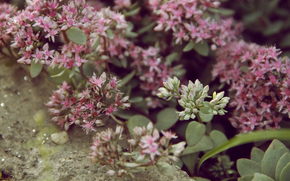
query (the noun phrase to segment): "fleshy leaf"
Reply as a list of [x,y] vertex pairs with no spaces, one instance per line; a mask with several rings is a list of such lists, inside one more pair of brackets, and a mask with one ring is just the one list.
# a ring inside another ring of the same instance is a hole
[[110,39],[114,39],[114,37],[113,33],[111,29],[107,29],[106,32],[109,38]]
[[155,127],[159,130],[166,130],[170,128],[177,122],[179,117],[177,113],[175,112],[178,111],[174,108],[166,108],[162,110],[157,114],[157,117]]
[[207,42],[208,41],[202,41],[204,42],[200,42],[194,45],[194,47],[193,47],[196,52],[203,56],[208,56],[209,52],[209,46]]
[[202,163],[209,158],[223,151],[230,149],[230,148],[244,144],[253,142],[270,140],[275,139],[286,140],[290,140],[290,129],[281,129],[279,130],[272,130],[260,131],[260,130],[242,134],[237,135],[233,138],[221,145],[209,151],[204,155],[202,157],[199,162],[198,166],[198,170],[199,169]]
[[170,54],[166,57],[166,61],[170,66],[175,59],[176,61],[178,57],[178,53],[176,52],[174,52]]
[[290,163],[288,163],[282,170],[281,172],[279,181],[289,181],[290,175]]
[[80,29],[76,27],[70,27],[66,32],[66,34],[69,40],[77,44],[81,45],[85,45],[87,41],[87,38],[84,32]]
[[[282,155],[277,163],[276,168],[275,175],[275,179],[278,180],[279,180],[281,173],[284,167],[289,163],[290,163],[290,153],[288,152],[287,152]],[[290,174],[289,177],[287,178],[290,178]]]
[[143,97],[139,96],[137,97],[133,97],[129,99],[130,104],[131,103],[135,103],[143,101]]
[[276,181],[274,180],[270,177],[266,175],[259,173],[255,173],[254,175],[254,179],[253,177],[252,181]]
[[211,131],[210,136],[213,142],[214,146],[215,147],[219,146],[227,141],[228,141],[228,140],[224,133],[220,131],[216,130],[212,130],[214,131]]
[[133,130],[136,126],[140,127],[144,127],[142,126],[146,127],[150,121],[148,118],[142,115],[135,115],[131,117],[130,117],[128,121],[126,123],[129,130],[130,134],[135,134]]
[[140,7],[137,8],[128,12],[124,13],[124,16],[127,17],[133,16],[139,13],[140,11]]
[[198,152],[201,151],[206,151],[214,148],[214,146],[211,139],[209,138],[211,137],[204,135],[206,136],[203,136],[201,140],[196,144],[193,146],[187,146],[184,150],[182,154],[182,156],[185,155]]
[[128,119],[132,116],[137,114],[137,112],[132,110],[126,110],[118,109],[118,110],[113,112],[113,114],[123,119]]
[[242,158],[243,159],[238,159],[237,162],[237,169],[240,175],[241,176],[252,175],[252,176],[256,173],[261,173],[261,168],[260,164],[257,163],[251,160]]
[[30,70],[30,74],[32,78],[33,78],[37,77],[40,73],[42,69],[43,66],[40,62],[39,60],[36,64],[34,60],[31,62],[31,63]]
[[269,146],[265,153],[263,158],[261,162],[261,165],[262,173],[265,174],[274,179],[275,177],[275,172],[277,163],[282,155],[290,150],[282,143],[278,140],[274,139],[272,142]]
[[192,176],[194,174],[195,166],[197,162],[196,163],[199,153],[201,152],[197,152],[197,153],[188,154],[180,157],[181,159],[188,169],[188,170]]
[[253,146],[251,153],[251,160],[259,164],[261,164],[261,162],[264,156],[264,151],[258,148],[254,147]]
[[212,119],[214,115],[211,107],[201,107],[199,112],[198,113],[198,117],[199,117],[201,121],[206,122],[210,122]]
[[192,146],[198,143],[205,134],[206,128],[204,124],[194,121],[193,121],[189,123],[186,130],[186,142],[188,146]]
[[252,181],[252,180],[254,176],[248,175],[244,176],[243,176],[239,178],[238,177],[238,181]]
[[173,176],[175,173],[173,168],[172,165],[169,164],[165,162],[159,162],[156,164],[158,171],[159,169],[160,173],[166,176]]
[[196,181],[210,181],[210,180],[205,178],[199,177],[194,177],[192,178]]
[[135,73],[135,71],[132,71],[132,72],[124,77],[124,78],[118,83],[122,86],[126,84],[134,77]]
[[190,40],[188,44],[184,47],[183,52],[187,52],[193,49],[195,44],[194,41]]

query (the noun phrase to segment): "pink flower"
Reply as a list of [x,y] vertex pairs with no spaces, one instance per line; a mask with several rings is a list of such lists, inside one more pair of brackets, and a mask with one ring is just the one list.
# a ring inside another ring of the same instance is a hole
[[86,130],[86,134],[87,134],[91,131],[96,131],[96,130],[93,126],[93,125],[95,121],[96,120],[94,120],[90,122],[86,120],[84,120],[85,122],[86,123],[80,126],[83,127],[84,130]]

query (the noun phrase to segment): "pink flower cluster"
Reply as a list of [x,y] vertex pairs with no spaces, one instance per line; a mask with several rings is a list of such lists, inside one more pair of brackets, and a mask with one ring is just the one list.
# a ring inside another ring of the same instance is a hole
[[3,3],[5,4],[0,4],[0,39],[1,39],[0,43],[0,47],[4,45],[3,44],[2,39],[4,42],[9,40],[9,36],[5,34],[6,29],[7,25],[7,21],[14,15],[17,9],[13,6],[9,4]]
[[120,108],[123,109],[131,107],[129,102],[127,104],[128,96],[124,97],[118,88],[119,87],[118,82],[116,77],[106,78],[106,74],[104,72],[98,79],[95,74],[90,78],[88,82],[88,86],[80,93],[73,91],[72,87],[65,82],[63,83],[62,87],[54,92],[49,101],[46,105],[49,109],[48,111],[53,117],[51,120],[58,123],[60,126],[66,130],[68,130],[70,125],[75,124],[81,125],[87,133],[92,130],[95,131],[94,125],[98,126],[102,125],[102,117],[105,113],[105,115],[110,116],[112,112],[116,111]]
[[[97,11],[83,0],[70,1],[68,5],[64,5],[60,6],[57,0],[44,1],[38,0],[27,0],[27,5],[25,9],[17,12],[16,15],[8,19],[8,23],[5,24],[5,35],[12,37],[12,47],[16,49],[20,49],[19,53],[22,57],[17,61],[20,63],[31,64],[32,61],[39,62],[54,67],[55,65],[62,66],[69,69],[75,66],[79,67],[84,63],[91,59],[98,60],[102,55],[106,55],[107,52],[95,48],[96,42],[100,42],[100,44],[106,47],[106,42],[108,38],[108,31],[111,30],[115,34],[122,33],[127,26],[124,16],[119,13],[116,13],[107,8]],[[87,40],[85,45],[79,45],[68,40],[66,36],[66,31],[71,27],[78,28],[84,32]],[[57,51],[55,47],[53,51],[48,48],[57,44],[61,44],[61,52]],[[55,39],[58,35],[61,39]],[[86,56],[86,55],[94,53],[94,55]],[[42,42],[51,42],[45,44]]]
[[167,1],[159,0],[148,0],[148,5],[151,10],[158,16],[157,25],[154,29],[156,31],[163,31],[173,30],[173,35],[176,44],[182,42],[182,40],[187,41],[191,39],[197,43],[203,40],[211,40],[215,45],[220,46],[224,46],[228,42],[235,40],[241,31],[241,24],[235,24],[233,20],[229,19],[216,21],[210,17],[204,18],[205,13],[209,13],[208,8],[217,8],[220,4],[220,2],[216,0],[165,0]]
[[230,106],[234,107],[233,117],[230,120],[232,125],[237,128],[242,132],[247,132],[258,129],[275,129],[279,128],[279,123],[283,118],[283,114],[287,114],[290,119],[290,61],[288,57],[282,58],[278,56],[281,52],[275,46],[267,47],[260,46],[252,43],[247,43],[242,40],[238,42],[233,42],[217,50],[216,55],[217,62],[214,66],[213,73],[212,71],[213,78],[219,77],[221,82],[230,85],[230,90],[234,92],[230,102]]
[[91,155],[92,161],[100,163],[102,165],[106,165],[110,166],[112,170],[107,171],[108,175],[113,175],[117,173],[118,176],[122,176],[124,174],[131,174],[135,172],[144,170],[148,166],[156,164],[159,158],[164,157],[168,161],[178,161],[178,157],[184,149],[185,142],[181,142],[173,145],[169,143],[172,138],[178,138],[174,134],[168,131],[161,131],[163,135],[160,139],[160,132],[156,129],[153,130],[153,124],[150,122],[147,126],[147,128],[135,127],[134,130],[134,134],[133,138],[128,140],[130,146],[129,151],[125,151],[121,149],[119,142],[122,138],[123,127],[119,126],[116,127],[116,131],[114,131],[110,128],[105,131],[96,134],[94,138]]
[[177,138],[177,136],[173,133],[169,131],[162,131],[160,132],[164,135],[160,138],[160,134],[158,130],[157,129],[153,129],[153,125],[151,121],[147,126],[146,128],[144,127],[138,127],[138,126],[133,129],[134,133],[135,133],[133,139],[128,139],[128,143],[134,148],[140,147],[141,149],[139,153],[139,155],[136,160],[139,161],[143,161],[149,158],[150,162],[155,163],[158,159],[160,156],[165,157],[168,161],[171,160],[176,162],[178,161],[178,157],[184,149],[184,147],[186,143],[184,142],[179,142],[178,144],[172,145],[169,143],[172,138]]

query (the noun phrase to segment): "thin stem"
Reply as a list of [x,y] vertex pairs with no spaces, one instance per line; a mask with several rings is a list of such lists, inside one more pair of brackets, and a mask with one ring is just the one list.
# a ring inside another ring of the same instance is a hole
[[[108,55],[107,46],[107,42],[105,37],[104,36],[100,36],[103,38],[104,42],[104,47],[105,55],[109,56]],[[108,70],[109,76],[111,74],[110,67],[109,69],[108,61],[105,61],[105,65],[107,70]]]
[[124,122],[118,119],[112,114],[110,114],[110,117],[114,119],[117,123],[123,126],[124,124]]
[[1,38],[2,43],[5,45],[11,55],[11,57],[15,57],[16,58],[13,54],[10,48],[11,47],[8,47],[5,41]]

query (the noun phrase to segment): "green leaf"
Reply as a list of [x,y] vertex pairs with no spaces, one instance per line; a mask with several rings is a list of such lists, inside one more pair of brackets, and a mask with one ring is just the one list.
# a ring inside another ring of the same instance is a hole
[[283,37],[283,39],[279,45],[281,46],[279,47],[285,48],[286,47],[290,47],[290,33],[287,34],[287,35]]
[[[289,163],[290,163],[290,153],[288,152],[287,152],[282,155],[277,163],[275,173],[275,179],[278,180],[279,180],[281,173],[284,167]],[[290,177],[290,176],[288,177],[289,179]]]
[[194,121],[193,121],[189,123],[186,130],[186,142],[188,146],[192,146],[198,143],[205,134],[206,128],[204,124]]
[[275,172],[277,163],[282,155],[287,152],[289,151],[285,145],[278,140],[274,139],[267,149],[261,162],[261,165],[262,173],[265,174],[274,179],[275,177]]
[[255,12],[248,14],[243,17],[243,21],[245,25],[249,25],[249,24],[253,23],[258,20],[259,17],[262,16],[263,12],[261,11],[255,11]]
[[220,14],[226,16],[231,16],[235,14],[235,11],[231,9],[221,8],[219,8]]
[[254,147],[253,146],[251,153],[251,160],[257,162],[255,163],[261,164],[261,162],[264,156],[264,151],[258,148]]
[[172,166],[169,164],[165,162],[157,162],[156,166],[160,173],[166,176],[174,176],[175,172]]
[[196,181],[211,181],[209,179],[198,177],[194,177],[192,178]]
[[110,39],[114,39],[114,35],[111,29],[107,29],[106,32],[109,38]]
[[[53,77],[49,77],[53,82],[57,84],[62,84],[64,80],[65,81],[69,84],[70,84],[72,80],[73,79],[69,78],[70,70],[63,67],[59,68],[57,67],[59,66],[55,66],[53,69],[50,65],[50,68],[49,66],[47,70],[51,76],[56,75],[61,73],[61,76]],[[63,73],[61,72],[64,71]]]
[[127,68],[127,58],[125,57],[124,56],[121,60],[121,65],[125,68]]
[[84,32],[80,29],[76,27],[70,27],[66,32],[66,34],[69,40],[77,44],[81,45],[85,45],[87,41],[87,38]]
[[173,162],[173,164],[177,166],[181,169],[182,168],[184,163],[182,163],[184,162],[180,159],[179,158],[177,162]]
[[153,22],[143,27],[136,32],[140,35],[148,31],[153,29],[153,28],[156,24],[156,23],[154,20]]
[[150,121],[148,118],[142,115],[135,115],[131,117],[130,117],[128,121],[126,121],[127,126],[130,133],[131,134],[135,134],[133,130],[136,126],[141,127],[145,126],[146,127]]
[[131,103],[135,103],[143,101],[143,97],[137,96],[139,97],[133,97],[129,99],[130,104]]
[[254,175],[254,179],[253,177],[252,181],[276,181],[266,175],[259,173],[255,173]]
[[70,72],[69,77],[70,78],[72,78],[73,77],[75,73],[76,67],[73,67]]
[[99,46],[101,38],[99,36],[91,46],[92,49],[95,50],[97,50],[95,49]]
[[252,181],[252,180],[254,176],[246,175],[247,176],[243,176],[239,178],[238,177],[238,181]]
[[175,112],[178,111],[174,108],[166,108],[162,110],[157,114],[156,124],[155,122],[155,127],[159,130],[166,130],[170,128],[177,122],[179,117],[177,113]]
[[193,174],[194,176],[195,164],[196,166],[198,156],[200,152],[198,152],[196,153],[188,154],[180,157],[181,159],[188,169],[188,170],[192,176]]
[[32,78],[33,78],[37,77],[40,73],[43,67],[43,66],[40,62],[39,60],[36,64],[34,60],[31,62],[31,63],[30,70],[30,74]]
[[237,146],[244,144],[253,142],[270,140],[275,139],[286,140],[290,140],[290,129],[282,129],[278,130],[272,130],[260,131],[260,130],[242,134],[237,135],[233,138],[223,144],[212,150],[211,150],[204,155],[203,156],[200,160],[198,165],[198,169],[199,169],[202,163],[209,158],[221,152],[231,148]]
[[288,163],[282,170],[281,172],[279,181],[289,181],[290,175],[290,163]]
[[219,146],[224,143],[228,141],[228,140],[224,133],[220,131],[216,130],[214,130],[210,132],[210,138],[212,139],[214,146],[215,147]]
[[200,120],[204,122],[210,122],[212,119],[214,115],[211,107],[203,106],[205,107],[201,107],[199,113],[198,111],[198,115],[197,115]]
[[130,11],[123,14],[126,18],[127,17],[133,16],[139,13],[140,11],[140,7],[139,7],[135,9]]
[[167,56],[166,55],[166,59],[165,57],[167,63],[168,63],[170,66],[175,59],[176,61],[178,57],[178,53],[176,52],[174,52],[172,53]]
[[251,160],[242,158],[243,159],[238,159],[237,162],[237,169],[240,175],[241,176],[252,175],[252,176],[256,173],[261,173],[261,168],[260,164],[257,163]]
[[[55,77],[59,77],[62,76],[65,73],[66,69],[63,70],[59,73],[58,74],[52,75],[50,77],[55,78]],[[71,77],[69,77],[70,79]],[[70,76],[70,75],[69,76]]]
[[115,57],[112,57],[111,59],[111,63],[116,66],[118,67],[122,67],[122,65],[119,59]]
[[206,136],[203,136],[201,140],[196,144],[193,146],[187,146],[184,150],[182,154],[182,156],[189,154],[198,152],[202,151],[206,151],[214,148],[214,146],[211,139],[209,138],[211,137],[204,135]]
[[263,32],[263,33],[265,36],[269,36],[275,34],[280,32],[278,31],[280,31],[282,27],[284,22],[281,20],[279,21],[277,21],[268,26]]
[[208,41],[204,41],[200,42],[194,45],[196,46],[193,47],[196,52],[203,56],[208,56],[209,52],[209,46],[207,42]]
[[268,4],[267,2],[267,7],[265,11],[267,14],[270,14],[277,6],[280,0],[271,0],[271,2],[270,0]]
[[139,114],[135,111],[131,110],[126,110],[118,109],[118,110],[113,112],[113,114],[123,119],[128,119],[134,115]]
[[124,77],[119,83],[122,87],[123,86],[129,82],[134,76],[135,74],[135,70],[133,71],[129,74]]
[[183,52],[187,52],[193,49],[195,44],[193,40],[190,40],[188,44],[184,47]]

